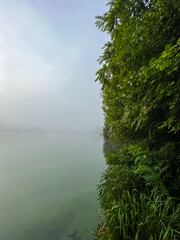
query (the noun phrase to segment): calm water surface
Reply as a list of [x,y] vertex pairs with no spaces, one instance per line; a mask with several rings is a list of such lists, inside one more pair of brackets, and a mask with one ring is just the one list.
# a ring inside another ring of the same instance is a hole
[[96,226],[98,219],[97,209],[98,209],[96,186],[99,181],[101,172],[105,170],[105,165],[102,150],[102,137],[92,134],[26,135],[13,135],[0,135],[0,240],[82,240],[91,239],[89,232]]

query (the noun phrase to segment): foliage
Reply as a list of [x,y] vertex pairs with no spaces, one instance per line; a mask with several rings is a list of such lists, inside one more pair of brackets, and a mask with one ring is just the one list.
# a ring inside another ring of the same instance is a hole
[[179,152],[180,148],[179,143],[177,146],[177,150],[174,143],[168,143],[159,150],[149,151],[149,149],[144,150],[140,147],[136,145],[136,146],[131,145],[128,149],[131,154],[135,164],[135,173],[139,174],[145,181],[147,186],[151,186],[151,188],[154,186],[158,186],[161,191],[168,193],[172,195],[180,196],[180,191],[179,193],[180,186],[179,177],[180,167],[180,163],[177,152]]
[[99,193],[99,197],[102,208],[105,209],[110,205],[110,203],[114,201],[118,201],[124,194],[127,190],[131,192],[134,188],[141,190],[145,188],[144,186],[144,182],[140,179],[139,179],[135,173],[126,166],[124,165],[110,165],[106,172],[102,175],[100,183],[98,186]]
[[180,206],[176,207],[171,197],[166,198],[168,199],[164,199],[164,196],[159,193],[155,187],[151,193],[147,194],[141,193],[135,190],[131,193],[127,190],[122,199],[116,202],[112,202],[109,208],[104,211],[106,218],[106,222],[100,227],[96,233],[97,237],[101,240],[107,240],[105,239],[116,240],[120,239],[123,240],[127,240],[131,239],[140,240],[176,240],[180,238]]
[[[97,73],[97,80],[102,84],[103,96],[103,109],[105,113],[106,122],[110,129],[111,136],[118,142],[120,138],[125,139],[144,135],[150,138],[156,138],[156,131],[164,134],[163,129],[167,128],[174,133],[180,130],[179,106],[180,78],[179,74],[180,64],[180,42],[179,38],[180,34],[180,13],[174,6],[174,1],[152,1],[152,6],[143,4],[143,1],[138,1],[140,5],[138,6],[137,1],[127,1],[118,0],[109,2],[110,8],[109,12],[104,14],[104,16],[97,17],[97,26],[104,31],[107,31],[111,36],[111,41],[105,44],[104,49],[104,53],[99,60],[103,67]],[[158,131],[160,127],[163,131]]]
[[[179,179],[180,173],[180,143],[169,142],[159,149],[149,150],[145,144],[145,149],[142,144],[136,145],[130,145],[127,147],[120,149],[119,152],[113,152],[109,153],[106,157],[106,162],[110,165],[111,171],[110,176],[114,169],[117,169],[115,173],[119,173],[118,178],[119,179],[124,175],[120,172],[126,167],[127,174],[125,175],[130,176],[132,172],[137,175],[138,180],[138,185],[144,181],[147,186],[152,189],[155,185],[163,192],[172,196],[180,196],[180,183]],[[108,173],[109,169],[105,172]],[[117,179],[116,182],[120,182]],[[113,175],[117,175],[113,173]],[[106,179],[108,178],[106,175]],[[133,187],[137,188],[136,186]]]
[[[176,214],[180,212],[177,198],[180,198],[180,5],[178,1],[174,0],[109,0],[107,4],[110,9],[102,16],[97,16],[96,24],[99,29],[106,32],[110,35],[110,40],[104,46],[104,53],[99,59],[101,67],[97,73],[96,81],[102,84],[103,110],[105,115],[104,138],[104,153],[108,167],[101,179],[99,186],[99,192],[101,207],[106,218],[103,226],[99,228],[98,236],[101,240],[112,239],[178,239],[177,235],[179,230],[177,226],[180,221]],[[120,222],[120,215],[123,220]],[[148,193],[152,190],[152,195]]]

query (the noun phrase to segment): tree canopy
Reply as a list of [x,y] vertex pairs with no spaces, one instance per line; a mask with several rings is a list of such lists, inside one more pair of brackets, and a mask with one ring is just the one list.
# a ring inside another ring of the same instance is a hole
[[178,7],[176,1],[169,1],[159,0],[146,3],[145,1],[119,0],[115,1],[109,1],[110,10],[102,16],[98,16],[96,24],[103,31],[107,31],[111,37],[111,41],[105,44],[104,49],[104,53],[99,60],[103,67],[97,73],[97,80],[102,84],[103,96],[103,107],[106,117],[107,124],[111,125],[112,134],[123,135],[124,131],[127,138],[127,130],[130,134],[141,132],[151,135],[156,131],[161,132],[166,131],[176,133],[180,130],[180,106],[179,102],[180,84],[179,76],[180,58],[180,16]]

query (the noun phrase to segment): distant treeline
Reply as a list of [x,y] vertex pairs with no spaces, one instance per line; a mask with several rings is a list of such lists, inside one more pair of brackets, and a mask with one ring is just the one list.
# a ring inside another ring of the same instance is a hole
[[103,107],[105,116],[104,133],[104,153],[108,167],[102,177],[98,188],[102,214],[102,219],[95,233],[97,238],[101,240],[170,240],[180,239],[180,121],[180,1],[174,0],[109,0],[108,4],[109,10],[102,16],[97,16],[96,26],[102,31],[107,32],[110,36],[110,40],[105,44],[103,54],[99,59],[101,67],[97,74],[97,81],[102,84]]

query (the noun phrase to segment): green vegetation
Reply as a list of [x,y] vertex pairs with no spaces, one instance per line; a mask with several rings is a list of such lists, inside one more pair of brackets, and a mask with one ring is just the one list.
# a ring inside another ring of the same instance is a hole
[[105,44],[103,54],[98,61],[102,67],[97,73],[97,81],[102,84],[103,107],[105,116],[104,137],[104,153],[108,167],[101,179],[98,189],[103,218],[96,232],[97,238],[101,240],[151,240],[161,240],[180,239],[180,208],[179,204],[180,196],[180,70],[180,3],[176,0],[111,0],[107,3],[109,10],[102,16],[97,16],[97,28],[110,34],[110,41]]
[[172,199],[169,197],[165,199],[154,187],[151,194],[140,193],[134,190],[130,193],[131,192],[126,191],[122,198],[109,204],[109,209],[105,210],[104,213],[106,216],[106,221],[104,225],[99,228],[97,235],[99,239],[137,239],[141,240],[150,239],[154,240],[165,239],[178,239],[179,233],[178,231],[179,227],[179,222],[178,220],[180,212],[180,207],[175,207]]

